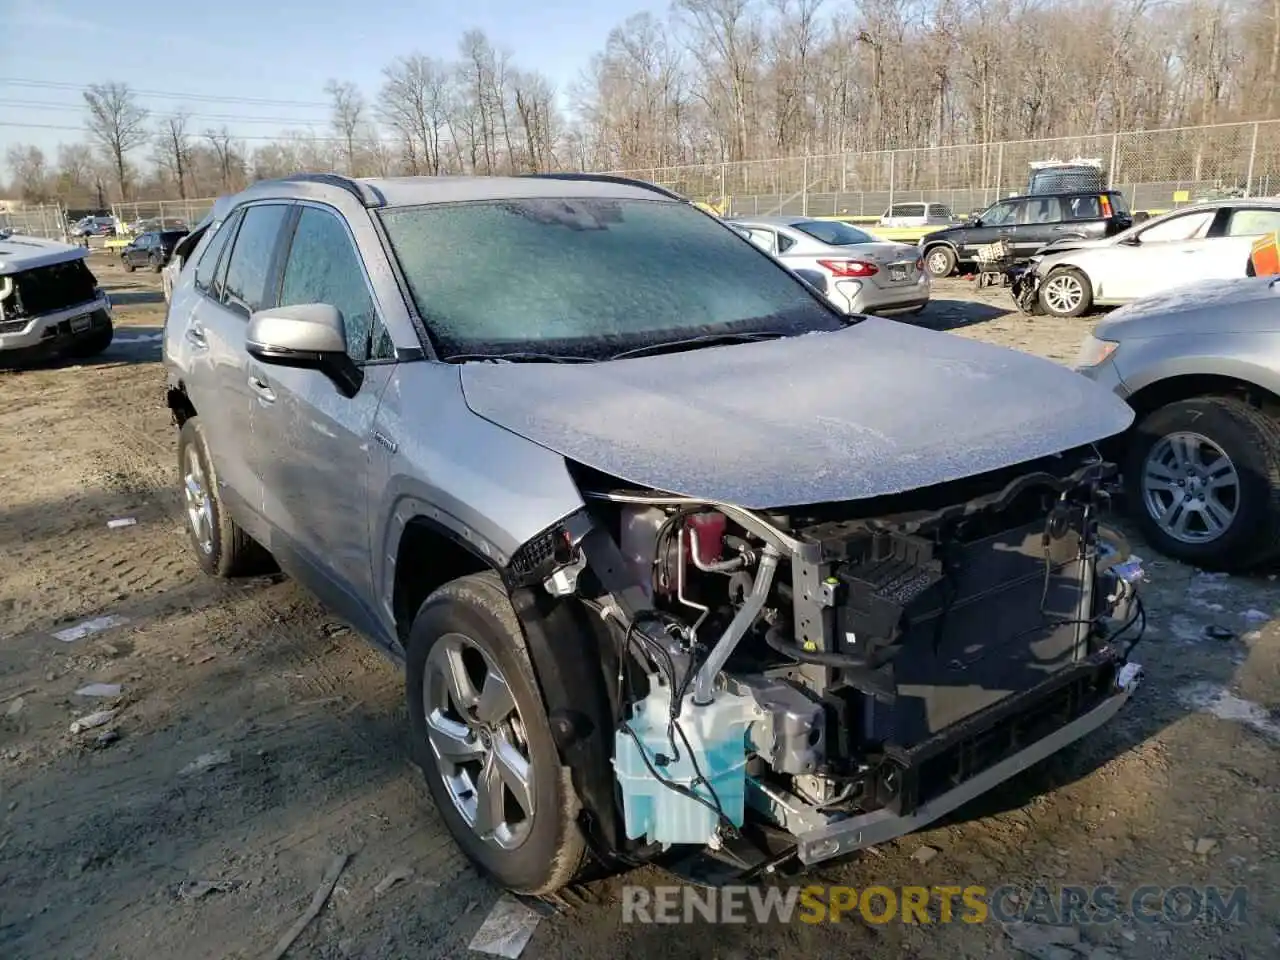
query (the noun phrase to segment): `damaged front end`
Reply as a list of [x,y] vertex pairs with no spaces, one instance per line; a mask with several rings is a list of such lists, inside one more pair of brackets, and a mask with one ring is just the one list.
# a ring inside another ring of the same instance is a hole
[[[596,731],[596,759],[612,763],[611,783],[597,781],[592,815],[619,824],[601,833],[623,860],[677,848],[735,849],[745,831],[760,827],[773,841],[755,846],[770,865],[794,857],[807,866],[919,829],[1105,723],[1127,701],[1142,673],[1128,658],[1145,622],[1137,590],[1143,571],[1121,537],[1104,525],[1113,468],[1088,446],[986,475],[874,500],[763,511],[627,488],[599,474],[579,477],[589,506],[524,549],[511,574],[552,606],[575,600],[611,641],[606,664],[613,731]],[[576,741],[574,710],[551,713],[563,752]],[[734,851],[731,860],[749,873],[754,862]],[[562,679],[562,700],[574,698],[574,682]]]

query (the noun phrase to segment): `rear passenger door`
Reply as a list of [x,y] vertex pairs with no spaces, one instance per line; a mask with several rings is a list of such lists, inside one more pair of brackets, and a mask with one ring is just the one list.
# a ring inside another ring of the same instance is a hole
[[353,398],[342,395],[328,377],[319,371],[251,363],[250,378],[259,384],[254,415],[253,466],[263,483],[264,509],[271,527],[270,549],[280,564],[309,586],[352,623],[377,637],[382,629],[375,614],[368,520],[368,477],[374,420],[382,394],[394,366],[394,350],[380,319],[378,305],[362,257],[345,221],[328,207],[300,203],[282,265],[276,305],[323,303],[338,308],[344,320],[348,355],[362,370],[362,384]]
[[251,437],[257,401],[249,385],[245,341],[248,317],[266,301],[289,206],[277,203],[248,205],[229,218],[220,232],[227,234],[216,269],[202,273],[207,257],[216,244],[210,246],[197,269],[195,282],[202,295],[195,306],[186,337],[204,357],[208,386],[205,399],[192,398],[204,427],[219,485],[235,519],[255,539],[265,543],[268,535],[262,514],[262,485],[250,462]]
[[1059,229],[1063,221],[1062,206],[1058,198],[1054,196],[1039,196],[1027,198],[1022,207],[1012,241],[1016,255],[1021,258],[1027,258],[1033,255],[1043,246],[1060,236]]

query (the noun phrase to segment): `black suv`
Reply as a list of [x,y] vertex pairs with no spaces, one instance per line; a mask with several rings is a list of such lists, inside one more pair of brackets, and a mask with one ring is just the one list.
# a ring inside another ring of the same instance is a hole
[[159,273],[168,262],[177,243],[190,232],[185,229],[143,232],[121,251],[122,265],[128,273],[139,267],[149,267],[155,272]]
[[959,225],[929,233],[919,241],[929,274],[936,279],[948,276],[958,267],[973,266],[978,248],[1002,239],[1009,241],[1018,259],[1030,258],[1040,247],[1056,240],[1101,238],[1118,233],[1132,225],[1133,220],[1122,194],[1118,191],[1105,190],[1008,197],[997,202],[977,216]]

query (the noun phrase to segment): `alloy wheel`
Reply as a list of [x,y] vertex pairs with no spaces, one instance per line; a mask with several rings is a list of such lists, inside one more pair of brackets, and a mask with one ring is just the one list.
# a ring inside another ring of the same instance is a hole
[[1164,436],[1152,448],[1145,459],[1142,472],[1142,488],[1145,507],[1161,530],[1178,541],[1190,544],[1211,543],[1229,531],[1239,509],[1240,479],[1234,464],[1220,446],[1205,436],[1190,432],[1176,432]]
[[505,851],[517,848],[528,838],[534,814],[534,775],[526,733],[511,687],[490,656],[469,638],[455,632],[442,636],[429,651],[423,677],[423,701],[429,744],[448,795],[464,821],[482,840]]
[[1059,273],[1049,278],[1044,284],[1043,293],[1046,303],[1054,313],[1066,314],[1076,309],[1080,304],[1084,296],[1084,287],[1077,277],[1069,273]]
[[203,470],[198,456],[194,448],[188,448],[185,458],[184,492],[189,523],[196,542],[205,555],[213,552],[213,526],[212,507]]

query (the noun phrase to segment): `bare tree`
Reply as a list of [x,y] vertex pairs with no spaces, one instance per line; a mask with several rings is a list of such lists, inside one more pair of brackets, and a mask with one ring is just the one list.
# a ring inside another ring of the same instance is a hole
[[127,198],[128,184],[127,155],[133,150],[145,144],[148,138],[146,127],[149,112],[140,106],[128,84],[113,81],[108,83],[90,85],[83,94],[89,113],[87,125],[90,134],[113,165],[122,200]]
[[214,157],[220,181],[220,187],[223,192],[231,191],[234,183],[238,183],[244,164],[243,153],[237,148],[225,124],[221,129],[208,128],[202,136],[208,141]]
[[331,124],[343,148],[343,159],[347,174],[354,176],[359,174],[359,149],[363,130],[367,124],[365,100],[359,90],[353,83],[331,80],[326,84],[325,92],[331,99]]
[[192,149],[187,129],[188,118],[185,113],[180,112],[167,118],[161,123],[157,134],[156,147],[156,159],[159,167],[169,172],[177,189],[180,199],[186,199],[186,186],[190,170]]
[[6,161],[13,175],[13,185],[22,200],[33,203],[47,202],[50,198],[50,174],[44,152],[32,145],[15,144],[6,152]]
[[414,54],[396,60],[383,70],[384,81],[379,98],[379,111],[385,122],[400,135],[406,164],[411,174],[440,174],[443,163],[441,149],[443,136],[448,127],[449,71],[445,64],[420,54]]

